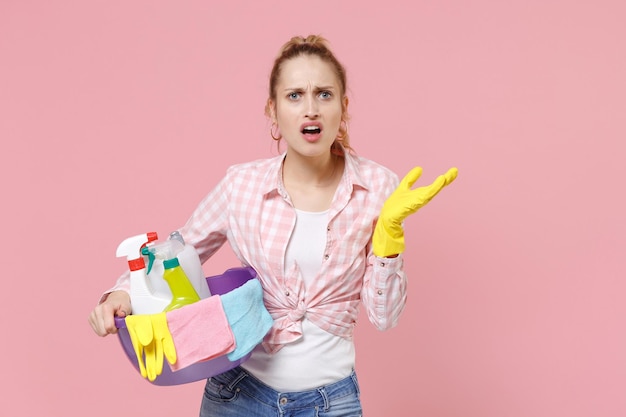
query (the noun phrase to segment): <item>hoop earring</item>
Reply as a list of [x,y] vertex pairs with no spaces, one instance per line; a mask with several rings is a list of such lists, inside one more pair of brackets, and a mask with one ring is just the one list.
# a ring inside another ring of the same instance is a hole
[[282,134],[280,134],[277,123],[273,122],[270,129],[270,136],[271,136],[273,140],[277,141],[281,140],[282,136]]

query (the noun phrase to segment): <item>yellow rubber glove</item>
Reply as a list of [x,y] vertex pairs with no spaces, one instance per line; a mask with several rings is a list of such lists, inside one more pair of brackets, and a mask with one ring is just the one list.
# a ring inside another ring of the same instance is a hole
[[176,363],[176,352],[172,337],[167,324],[166,313],[162,313],[146,315],[130,315],[125,318],[126,325],[136,354],[141,375],[150,381],[154,381],[158,375],[162,374],[163,364],[164,354],[170,364]]
[[404,177],[398,187],[385,202],[376,225],[372,239],[373,251],[376,256],[387,257],[402,253],[405,249],[403,223],[404,219],[425,205],[447,185],[454,181],[458,174],[457,168],[450,168],[445,174],[441,175],[430,185],[414,189],[410,189],[422,173],[422,167],[415,167]]

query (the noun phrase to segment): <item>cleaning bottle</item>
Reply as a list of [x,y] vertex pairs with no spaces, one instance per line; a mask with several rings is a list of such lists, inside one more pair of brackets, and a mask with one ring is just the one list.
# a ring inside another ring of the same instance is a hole
[[125,239],[118,247],[116,253],[117,257],[127,257],[130,273],[130,294],[132,310],[132,314],[150,314],[162,312],[170,302],[172,298],[155,297],[149,281],[148,282],[145,262],[141,251],[148,243],[156,241],[158,238],[157,232],[151,232],[139,235]]
[[172,293],[172,301],[165,307],[165,311],[169,311],[200,300],[199,296],[181,267],[174,248],[177,244],[182,246],[181,243],[175,240],[169,240],[167,246],[163,246],[165,258],[163,262],[164,271],[163,278],[168,284]]
[[177,257],[179,260],[181,267],[201,299],[209,298],[211,295],[198,253],[192,245],[186,243],[179,231],[172,231],[169,236],[169,240],[176,240],[183,244],[183,247],[181,251],[177,253]]
[[148,257],[147,276],[152,285],[153,295],[159,294],[163,297],[169,297],[172,303],[165,307],[166,311],[211,296],[198,254],[193,246],[185,244],[179,232],[172,232],[169,239],[163,242],[153,242],[142,248],[142,254]]

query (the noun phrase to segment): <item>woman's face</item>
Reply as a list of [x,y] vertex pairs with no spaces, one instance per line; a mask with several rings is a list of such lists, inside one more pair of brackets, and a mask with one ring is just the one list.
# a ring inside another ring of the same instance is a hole
[[281,69],[281,75],[276,85],[276,102],[270,104],[273,121],[277,123],[281,133],[288,145],[290,152],[296,152],[303,156],[312,157],[328,154],[332,144],[336,139],[344,110],[347,106],[347,99],[343,96],[339,81],[331,65],[314,55],[303,55],[284,62]]

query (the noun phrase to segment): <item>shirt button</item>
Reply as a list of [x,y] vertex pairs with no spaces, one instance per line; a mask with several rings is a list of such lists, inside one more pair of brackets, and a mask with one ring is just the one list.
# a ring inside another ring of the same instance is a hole
[[290,296],[290,292],[288,291],[286,291],[285,294],[286,296]]
[[283,405],[285,405],[288,401],[289,400],[285,397],[282,397],[280,400],[280,404]]
[[380,262],[380,266],[383,267],[385,267],[385,263],[384,262]]
[[328,260],[329,259],[329,255],[327,254],[325,254],[324,257],[325,260]]
[[383,291],[382,290],[378,290],[377,293],[379,295],[383,295]]
[[327,230],[329,233],[331,229],[330,226],[327,226]]

